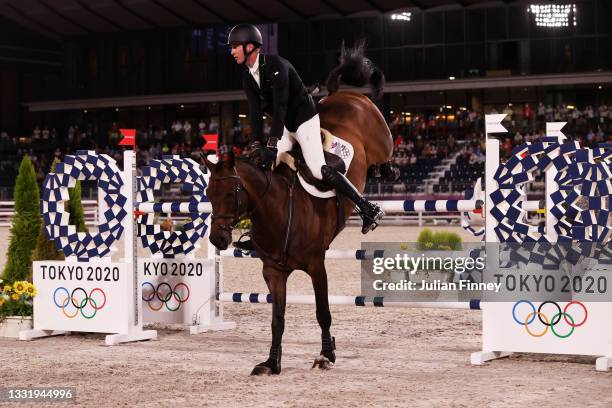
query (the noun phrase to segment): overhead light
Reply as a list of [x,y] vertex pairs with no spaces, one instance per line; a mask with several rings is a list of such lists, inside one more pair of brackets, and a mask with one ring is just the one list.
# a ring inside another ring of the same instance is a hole
[[601,84],[600,86],[599,84],[598,89],[602,89],[603,88]]
[[508,103],[508,106],[511,107],[514,105],[512,103]]
[[183,106],[181,103],[180,108],[184,108],[184,104]]
[[451,105],[447,105],[446,108],[447,109],[452,109],[452,106]]
[[458,108],[462,111],[466,111],[467,109],[464,107],[463,107]]
[[411,13],[409,12],[403,12],[401,13],[395,13],[391,15],[391,19],[393,20],[410,21],[411,21]]
[[455,77],[454,76],[450,76],[449,79],[450,80],[455,80]]
[[115,111],[118,112],[119,110],[119,108],[115,108]]
[[150,110],[151,110],[151,106],[148,106],[147,109]]
[[574,3],[568,4],[530,4],[526,12],[531,13],[535,16],[536,26],[545,27],[566,27],[570,25],[577,26],[576,13],[577,9]]
[[390,114],[393,114],[395,112],[392,110],[390,110]]
[[239,116],[238,114],[239,118],[246,118],[247,117],[246,114],[239,114]]
[[87,109],[86,109],[82,112],[87,113],[88,113]]
[[572,110],[575,109],[575,106],[573,105],[567,105],[567,109],[568,109]]

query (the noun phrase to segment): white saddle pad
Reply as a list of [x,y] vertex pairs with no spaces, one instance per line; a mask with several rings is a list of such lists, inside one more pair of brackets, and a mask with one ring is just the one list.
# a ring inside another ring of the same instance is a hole
[[[340,157],[344,161],[346,172],[348,170],[354,155],[354,149],[351,144],[344,140],[332,135],[332,142],[326,150]],[[298,179],[305,190],[310,194],[316,197],[325,198],[334,197],[336,194],[334,190],[323,192],[318,189],[304,180],[298,172]]]

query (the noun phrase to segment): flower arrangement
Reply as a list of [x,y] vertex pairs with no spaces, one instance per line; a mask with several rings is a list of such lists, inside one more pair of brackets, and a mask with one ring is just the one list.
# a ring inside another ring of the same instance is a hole
[[19,316],[23,317],[28,316],[32,316],[33,310],[33,298],[37,295],[37,290],[34,285],[26,281],[16,281],[12,284],[6,284],[0,279],[0,321],[1,321],[8,316]]

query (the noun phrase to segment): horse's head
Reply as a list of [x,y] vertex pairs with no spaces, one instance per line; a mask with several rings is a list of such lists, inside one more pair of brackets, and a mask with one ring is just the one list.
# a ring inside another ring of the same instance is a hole
[[248,196],[236,169],[234,155],[231,149],[223,147],[220,150],[220,158],[218,163],[213,163],[204,157],[205,164],[211,174],[207,188],[207,196],[212,206],[211,227],[209,238],[210,242],[216,247],[221,250],[226,249],[232,241],[232,231],[235,224],[239,221],[241,216],[246,212],[248,203]]

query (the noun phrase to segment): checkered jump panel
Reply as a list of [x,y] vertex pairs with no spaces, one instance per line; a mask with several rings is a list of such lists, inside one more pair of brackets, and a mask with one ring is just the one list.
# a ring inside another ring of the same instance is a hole
[[167,257],[173,257],[180,254],[185,254],[194,250],[196,242],[205,235],[207,229],[206,220],[209,214],[197,212],[198,203],[208,202],[205,192],[207,184],[205,180],[205,175],[200,169],[199,164],[191,159],[187,159],[174,155],[165,156],[160,160],[152,160],[149,166],[143,168],[143,176],[138,178],[138,191],[137,202],[142,203],[154,203],[155,192],[161,188],[162,184],[171,183],[182,183],[182,190],[191,195],[188,205],[190,221],[184,225],[182,231],[162,231],[160,226],[154,223],[155,213],[149,213],[142,215],[138,227],[138,234],[144,247],[149,248],[152,253],[160,253]]
[[545,137],[541,142],[524,144],[514,149],[511,158],[505,163],[500,165],[494,177],[498,184],[498,188],[489,194],[495,206],[490,213],[499,224],[494,228],[500,242],[551,242],[543,227],[529,225],[526,221],[527,212],[522,209],[521,203],[526,200],[525,185],[534,180],[534,173],[539,170],[543,173],[548,168],[552,166],[557,170],[555,180],[559,189],[551,194],[552,207],[547,209],[558,221],[554,227],[558,242],[569,242],[573,240],[598,242],[602,243],[610,240],[611,232],[609,202],[611,187],[610,156],[612,144],[602,144],[596,149],[582,149],[577,142],[563,142],[554,137]]
[[[86,260],[107,255],[114,241],[119,239],[123,231],[122,221],[127,214],[125,207],[127,197],[120,192],[124,183],[115,160],[104,154],[98,154],[93,151],[77,151],[76,155],[67,155],[64,161],[56,166],[56,172],[48,174],[43,184],[40,207],[45,225],[45,229],[49,239],[54,241],[56,249],[63,251],[65,256],[75,256],[80,260]],[[74,187],[77,180],[95,180],[108,208],[102,215],[103,222],[98,226],[98,233],[76,232],[76,226],[69,224],[69,214],[65,208],[65,203],[69,198],[68,189]]]

